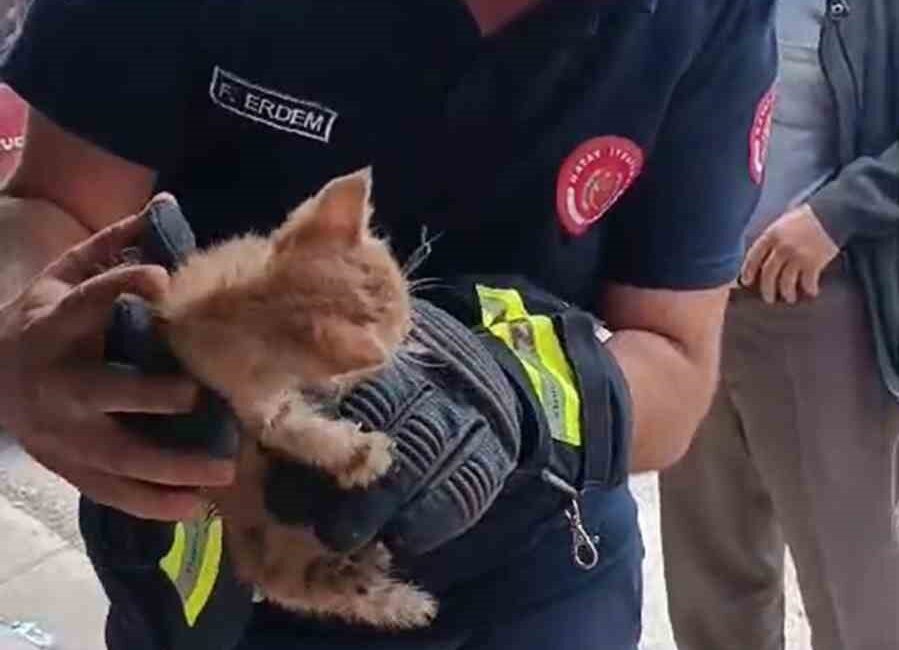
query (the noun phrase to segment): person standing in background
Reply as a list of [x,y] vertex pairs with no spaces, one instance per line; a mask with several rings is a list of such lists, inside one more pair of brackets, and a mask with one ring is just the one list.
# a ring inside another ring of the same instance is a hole
[[791,546],[816,650],[883,650],[899,648],[899,548],[896,536],[897,360],[899,328],[899,83],[899,3],[889,0],[790,0],[781,2],[777,13],[781,62],[768,167],[763,194],[746,236],[749,246],[739,287],[732,291],[724,333],[722,380],[714,404],[684,461],[662,475],[662,531],[671,615],[679,650],[772,650],[784,648],[784,550]]

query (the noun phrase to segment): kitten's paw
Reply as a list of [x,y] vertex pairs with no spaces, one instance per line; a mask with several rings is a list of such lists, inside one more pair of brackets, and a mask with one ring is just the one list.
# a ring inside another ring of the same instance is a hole
[[435,620],[438,610],[438,603],[434,597],[412,585],[398,582],[391,590],[389,597],[389,606],[385,608],[379,626],[391,629],[409,629],[425,627]]
[[372,567],[377,571],[385,574],[389,572],[392,562],[392,557],[390,552],[383,543],[379,542],[368,545],[355,554],[350,557],[351,561],[363,566]]
[[335,477],[342,488],[349,489],[369,486],[388,471],[392,463],[392,455],[393,441],[387,436],[379,431],[365,434],[360,434],[352,456],[348,464],[338,470]]

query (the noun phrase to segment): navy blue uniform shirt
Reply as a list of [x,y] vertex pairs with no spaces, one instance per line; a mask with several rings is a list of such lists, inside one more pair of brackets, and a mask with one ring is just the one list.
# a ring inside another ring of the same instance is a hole
[[[61,126],[125,158],[158,170],[160,188],[176,193],[202,244],[249,229],[264,230],[279,223],[288,211],[332,177],[372,164],[374,170],[376,222],[404,258],[426,237],[440,236],[420,273],[521,273],[563,298],[593,309],[604,281],[681,291],[723,285],[737,276],[742,255],[741,232],[758,199],[769,130],[776,55],[771,19],[773,0],[549,0],[491,37],[483,38],[460,0],[35,0],[24,33],[3,68],[4,79],[31,104]],[[602,604],[560,609],[568,630],[549,644],[525,622],[492,634],[497,646],[573,648],[594,647],[593,625],[611,650],[633,646],[639,613],[639,563],[633,547],[637,522],[625,488],[587,503],[605,538],[605,558],[629,558],[622,574],[597,569]],[[498,570],[477,589],[521,616],[522,602],[569,593],[567,569],[579,584],[590,578],[570,566],[564,527],[551,547],[522,542],[525,567]],[[498,546],[499,556],[516,557],[507,539]]]
[[493,37],[483,40],[461,0],[167,0],[121,2],[114,0],[35,0],[25,32],[3,70],[4,77],[28,102],[65,128],[123,157],[160,171],[160,185],[176,194],[203,242],[242,231],[275,226],[290,209],[332,177],[373,163],[377,218],[403,256],[420,244],[424,224],[430,236],[442,234],[423,273],[432,276],[447,272],[523,272],[565,298],[593,308],[602,279],[658,288],[691,289],[720,285],[736,277],[741,255],[741,231],[757,199],[765,139],[765,96],[774,79],[776,60],[770,21],[771,0],[550,0]]

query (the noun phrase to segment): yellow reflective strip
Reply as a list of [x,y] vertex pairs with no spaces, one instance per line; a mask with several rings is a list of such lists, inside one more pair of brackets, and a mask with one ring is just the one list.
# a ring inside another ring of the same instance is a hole
[[481,307],[483,324],[513,352],[521,363],[534,389],[546,415],[553,438],[574,446],[582,445],[581,418],[581,402],[573,372],[550,319],[541,315],[532,316],[527,312],[521,295],[515,289],[499,289],[477,285],[476,289]]
[[220,568],[223,544],[223,527],[221,518],[215,518],[176,524],[172,546],[167,555],[160,560],[159,565],[173,584],[182,603],[186,621],[192,627],[206,606],[215,586]]
[[499,289],[478,285],[476,287],[482,309],[482,317],[484,325],[489,328],[497,322],[507,322],[522,319],[526,319],[528,315],[521,297],[517,291],[512,289]]
[[185,529],[183,524],[178,523],[175,528],[172,546],[166,556],[161,559],[159,563],[161,569],[163,570],[173,583],[176,583],[182,567],[186,543]]
[[543,367],[555,378],[557,385],[561,387],[564,401],[562,418],[564,425],[561,435],[562,441],[575,446],[580,446],[582,442],[580,413],[581,409],[581,403],[580,396],[577,390],[575,377],[550,319],[545,316],[532,316],[531,320],[534,330],[538,356],[543,362]]
[[193,590],[185,604],[185,613],[188,625],[192,627],[205,607],[213,590],[219,574],[222,551],[222,522],[220,518],[215,518],[209,526],[206,532],[207,538],[201,567],[198,578]]
[[530,356],[523,354],[519,346],[514,345],[510,323],[497,323],[489,328],[492,333],[503,341],[503,343],[515,353],[522,365],[540,401],[543,401],[544,388],[540,370],[531,363]]
[[[550,321],[544,316],[530,316],[526,319],[516,320],[509,324],[513,351],[522,363],[537,373],[528,371],[532,381],[538,389],[538,396],[553,438],[571,444],[579,445],[579,417],[575,420],[577,429],[571,430],[568,413],[570,409],[569,400],[566,400],[566,392],[571,393],[574,387],[572,381],[552,367],[553,359],[547,356],[546,351],[552,351],[552,342],[561,351],[561,347],[556,338]],[[548,333],[537,328],[541,318],[550,329]],[[541,345],[538,334],[545,340]],[[579,410],[579,400],[574,407]]]

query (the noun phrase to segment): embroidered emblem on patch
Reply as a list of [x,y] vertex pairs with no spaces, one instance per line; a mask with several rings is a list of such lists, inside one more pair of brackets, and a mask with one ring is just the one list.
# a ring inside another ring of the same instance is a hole
[[299,99],[252,83],[217,66],[214,70],[209,92],[212,100],[215,104],[240,116],[271,127],[326,143],[330,141],[332,129],[339,115],[337,112],[318,103]]
[[577,236],[584,234],[590,226],[604,216],[634,182],[643,169],[644,155],[639,146],[631,140],[616,136],[602,136],[585,141],[566,159],[560,170],[557,182],[557,213],[564,228],[570,233]]
[[27,118],[27,105],[8,85],[0,84],[0,182],[5,181],[15,169],[21,156],[21,152],[25,145],[25,133]]
[[770,141],[776,97],[775,89],[773,87],[767,91],[758,104],[750,134],[750,155],[749,166],[751,179],[759,186],[763,181]]

